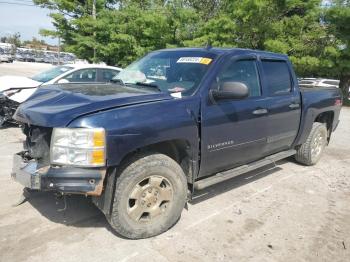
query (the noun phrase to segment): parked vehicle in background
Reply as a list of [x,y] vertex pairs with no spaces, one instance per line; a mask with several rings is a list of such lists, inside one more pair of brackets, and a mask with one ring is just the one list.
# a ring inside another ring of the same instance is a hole
[[12,61],[14,60],[12,56],[8,54],[0,54],[0,62],[10,63],[14,62]]
[[331,79],[315,78],[302,78],[298,80],[300,86],[303,87],[334,87],[338,88],[339,86],[340,80]]
[[76,56],[74,54],[68,53],[61,53],[60,58],[61,56],[61,63],[66,64],[74,63],[75,59],[76,61]]
[[7,51],[0,48],[0,62],[11,63],[12,63],[14,59],[12,55],[10,54],[12,53],[6,52]]
[[21,54],[17,53],[16,52],[14,59],[14,60],[22,62],[24,62],[24,58]]
[[156,51],[131,64],[113,79],[114,84],[96,85],[63,85],[42,87],[25,103],[18,108],[14,119],[22,123],[26,141],[24,150],[14,155],[12,177],[25,187],[36,190],[51,190],[66,194],[76,194],[91,195],[94,203],[105,215],[114,230],[124,237],[135,239],[154,236],[166,231],[179,220],[187,198],[192,196],[193,192],[291,156],[304,165],[313,165],[317,163],[338,124],[342,102],[340,90],[336,88],[300,88],[288,56],[266,52],[242,49],[196,48],[176,49]]
[[317,84],[316,86],[321,87],[334,87],[339,88],[340,80],[330,79],[320,79]]
[[298,82],[299,86],[304,87],[311,87],[311,88],[316,86],[317,82],[317,79],[315,78],[301,78],[297,80],[299,81]]
[[35,62],[35,57],[34,53],[30,51],[25,51],[23,55],[25,63],[26,62]]
[[116,76],[122,69],[117,67],[113,67],[93,64],[71,64],[67,65],[57,66],[48,70],[29,78],[28,77],[14,76],[4,76],[0,77],[0,127],[6,122],[12,121],[12,117],[19,104],[25,101],[36,91],[39,86],[44,86],[53,84],[68,83],[76,84],[77,83],[86,83],[93,84],[110,82],[112,78]]
[[44,61],[44,53],[42,52],[37,52],[34,57],[35,62],[38,63],[43,63]]
[[[32,49],[26,48],[17,48],[16,50],[15,59],[18,61],[30,62],[49,63],[56,65],[58,65],[58,53],[53,51],[39,50]],[[74,54],[65,52],[61,52],[60,55],[60,64],[70,64],[75,62],[76,58]]]
[[15,46],[11,44],[7,43],[0,43],[0,62],[12,63],[14,59],[14,54]]
[[54,64],[55,62],[55,58],[53,54],[44,54],[44,63],[49,63]]

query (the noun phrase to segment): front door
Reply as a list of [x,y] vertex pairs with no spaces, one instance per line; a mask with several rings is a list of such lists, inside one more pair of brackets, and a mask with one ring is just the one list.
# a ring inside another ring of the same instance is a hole
[[266,104],[261,87],[258,68],[256,59],[252,57],[239,58],[235,57],[227,62],[217,76],[214,84],[212,88],[219,88],[221,82],[241,82],[247,85],[250,92],[249,97],[240,100],[236,100],[204,101],[202,106],[201,133],[201,167],[199,176],[207,176],[217,172],[229,169],[261,158],[266,146],[266,129],[265,122],[267,115]]

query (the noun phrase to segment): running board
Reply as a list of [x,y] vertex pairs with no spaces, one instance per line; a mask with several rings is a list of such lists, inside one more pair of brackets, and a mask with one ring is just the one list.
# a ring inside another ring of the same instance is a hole
[[195,182],[194,187],[197,190],[201,190],[212,185],[219,183],[232,178],[240,175],[257,169],[267,165],[272,164],[279,160],[283,159],[296,154],[296,150],[292,149],[289,150],[280,152],[266,157],[260,160],[253,162],[249,164],[243,165],[233,169],[218,173],[217,174],[207,178]]

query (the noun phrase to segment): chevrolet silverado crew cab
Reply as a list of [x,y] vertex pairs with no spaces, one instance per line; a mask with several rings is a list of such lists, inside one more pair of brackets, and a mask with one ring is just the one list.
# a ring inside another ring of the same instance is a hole
[[66,194],[82,194],[91,197],[96,206],[104,213],[114,230],[122,236],[133,239],[151,237],[168,230],[179,218],[188,198],[192,197],[194,192],[293,155],[297,162],[307,165],[316,164],[338,123],[342,100],[339,88],[299,88],[297,79],[287,56],[268,52],[240,49],[223,49],[207,47],[160,50],[151,53],[127,67],[111,83],[91,85],[77,84],[65,84],[40,88],[16,111],[15,119],[21,123],[26,139],[23,151],[14,155],[12,177],[25,187],[34,190],[50,190]]

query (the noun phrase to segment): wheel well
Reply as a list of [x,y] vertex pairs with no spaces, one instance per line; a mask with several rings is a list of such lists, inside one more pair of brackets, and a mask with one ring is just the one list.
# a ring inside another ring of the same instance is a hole
[[188,156],[188,150],[190,147],[188,143],[184,140],[169,140],[171,141],[166,141],[154,144],[138,149],[138,151],[152,151],[164,154],[168,156],[180,164],[184,157]]
[[334,117],[334,112],[330,111],[328,111],[320,114],[315,118],[315,122],[325,123],[327,127],[327,130],[331,130],[332,129],[332,125]]
[[331,135],[332,131],[332,127],[334,116],[334,112],[330,111],[327,111],[320,114],[316,117],[314,122],[325,123],[327,128],[328,134],[328,142],[329,142]]
[[164,141],[146,146],[138,149],[126,155],[122,161],[123,162],[131,157],[135,154],[141,152],[155,152],[163,154],[168,156],[179,164],[183,170],[186,176],[189,183],[192,183],[192,178],[191,157],[191,146],[187,140],[175,139],[177,140],[172,140]]

